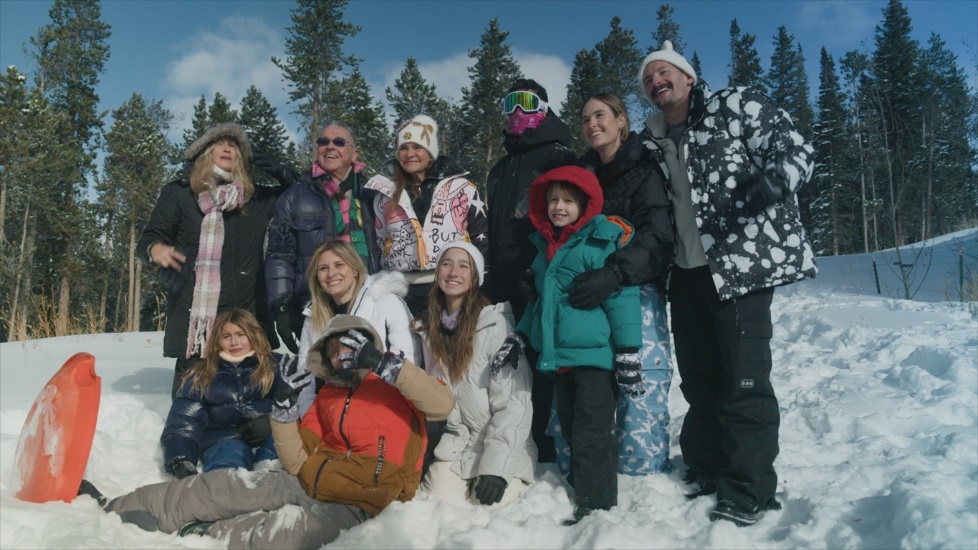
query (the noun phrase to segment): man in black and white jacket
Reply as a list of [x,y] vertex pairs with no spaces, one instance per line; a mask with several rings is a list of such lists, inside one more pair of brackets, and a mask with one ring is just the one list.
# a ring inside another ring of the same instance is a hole
[[756,88],[732,88],[713,93],[705,82],[698,81],[692,66],[665,41],[661,49],[646,56],[638,75],[647,99],[661,111],[647,120],[641,138],[669,175],[677,232],[677,254],[669,285],[673,331],[683,394],[690,405],[679,438],[689,482],[700,485],[694,495],[717,493],[718,502],[709,518],[729,520],[741,526],[755,523],[766,510],[781,509],[775,498],[777,476],[773,464],[778,452],[779,409],[771,381],[771,304],[775,287],[815,275],[814,256],[800,221],[795,192],[810,179],[814,168],[813,147],[795,130],[790,116]]

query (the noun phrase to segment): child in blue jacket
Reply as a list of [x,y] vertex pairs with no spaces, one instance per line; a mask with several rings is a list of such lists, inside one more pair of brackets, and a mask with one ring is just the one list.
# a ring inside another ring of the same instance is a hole
[[221,313],[216,317],[204,358],[198,360],[184,375],[170,409],[161,438],[166,472],[180,479],[197,473],[198,460],[202,461],[203,471],[225,468],[243,468],[251,470],[258,461],[277,459],[269,421],[269,415],[277,388],[281,385],[278,364],[295,357],[284,357],[272,352],[262,327],[251,313],[241,308]]
[[578,275],[604,266],[608,257],[629,241],[632,226],[617,218],[606,218],[602,213],[603,195],[599,182],[591,172],[576,166],[564,166],[543,173],[530,186],[529,217],[537,232],[529,237],[539,251],[532,265],[533,283],[526,285],[529,296],[528,307],[517,328],[493,359],[498,368],[507,363],[513,364],[527,343],[540,353],[536,368],[546,375],[556,375],[556,409],[562,432],[571,449],[571,469],[568,479],[575,490],[575,513],[565,524],[574,524],[595,509],[609,509],[617,504],[617,443],[614,436],[617,391],[643,392],[638,351],[642,344],[642,321],[637,287],[622,287],[595,309],[576,309],[569,304],[567,290]]

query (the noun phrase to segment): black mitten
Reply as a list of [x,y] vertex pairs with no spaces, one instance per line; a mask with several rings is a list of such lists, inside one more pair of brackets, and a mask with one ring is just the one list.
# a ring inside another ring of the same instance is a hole
[[301,334],[301,325],[299,322],[295,305],[291,299],[285,298],[273,307],[273,312],[275,320],[276,330],[283,344],[293,353],[298,353],[299,347],[297,343],[297,339]]
[[196,466],[192,463],[188,461],[180,461],[173,466],[172,470],[173,476],[178,479],[182,479],[198,473]]
[[252,447],[260,446],[267,438],[271,433],[270,420],[269,415],[266,414],[247,421],[238,428],[238,432],[242,440]]
[[568,292],[568,298],[572,307],[579,309],[592,309],[599,306],[620,287],[619,276],[612,267],[607,266],[602,268],[588,271],[577,276],[572,280],[575,284]]
[[290,168],[282,164],[256,147],[252,146],[252,154],[251,161],[253,165],[263,170],[282,185],[288,187],[295,183],[300,178],[299,174]]
[[480,504],[488,506],[496,503],[501,500],[507,486],[507,481],[499,476],[491,475],[483,475],[478,478],[475,489],[475,495]]

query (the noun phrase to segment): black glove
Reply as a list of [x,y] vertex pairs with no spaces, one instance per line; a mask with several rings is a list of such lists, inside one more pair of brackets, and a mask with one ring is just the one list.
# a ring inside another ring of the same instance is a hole
[[785,195],[785,187],[787,180],[787,176],[784,172],[783,163],[768,163],[765,169],[757,174],[748,175],[743,181],[738,181],[738,186],[745,199],[745,204],[744,208],[748,214],[754,215],[777,203],[782,201]]
[[492,475],[482,475],[478,477],[475,489],[475,495],[480,504],[488,506],[496,503],[500,501],[508,484],[506,480],[498,476]]
[[269,415],[266,414],[247,421],[238,428],[238,432],[242,440],[252,447],[258,447],[264,442],[271,433],[270,420]]
[[535,287],[535,274],[531,268],[527,268],[522,274],[519,281],[519,287],[522,294],[528,304],[535,302],[539,297]]
[[198,473],[196,466],[192,463],[188,461],[180,461],[172,467],[173,476],[178,479],[182,479],[194,475]]
[[512,333],[507,336],[502,345],[497,352],[493,355],[490,366],[491,370],[491,376],[495,376],[501,369],[504,365],[508,364],[517,369],[520,355],[525,355],[526,345],[526,340],[525,336],[519,333]]
[[268,155],[263,151],[252,146],[252,152],[251,163],[256,167],[260,168],[276,180],[283,186],[287,187],[293,185],[300,177],[298,173],[290,168],[282,164]]
[[340,342],[351,349],[351,352],[340,354],[337,359],[341,362],[341,370],[362,369],[371,370],[386,382],[393,385],[396,381],[404,362],[403,353],[397,355],[391,352],[381,353],[367,336],[355,329],[351,329],[346,335],[340,337]]
[[280,377],[284,383],[279,385],[275,392],[272,410],[270,414],[271,418],[281,423],[293,422],[299,419],[299,414],[297,402],[300,391],[312,382],[310,378],[312,372],[307,369],[300,371],[297,358],[293,356],[282,362],[280,366]]
[[645,387],[642,379],[641,370],[641,363],[637,351],[630,350],[616,353],[614,359],[615,373],[620,392],[629,396],[634,397],[640,396],[645,394]]
[[592,309],[599,306],[620,287],[620,277],[611,265],[602,268],[588,271],[577,276],[572,281],[576,284],[568,290],[568,294],[570,305],[578,309]]
[[301,334],[301,325],[297,309],[291,299],[286,298],[273,307],[273,313],[275,320],[276,330],[283,344],[293,353],[298,353],[299,348],[297,343],[297,339]]

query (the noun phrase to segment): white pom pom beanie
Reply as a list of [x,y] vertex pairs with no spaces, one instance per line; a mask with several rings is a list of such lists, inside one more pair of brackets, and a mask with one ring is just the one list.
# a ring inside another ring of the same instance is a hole
[[[671,41],[665,40],[662,45],[662,49],[650,53],[644,60],[641,65],[638,75],[639,86],[643,89],[644,96],[644,86],[643,79],[646,68],[649,64],[655,61],[664,61],[673,65],[693,79],[693,86],[697,81],[697,77],[693,68],[683,56],[674,51]],[[652,101],[646,96],[646,100]]]

